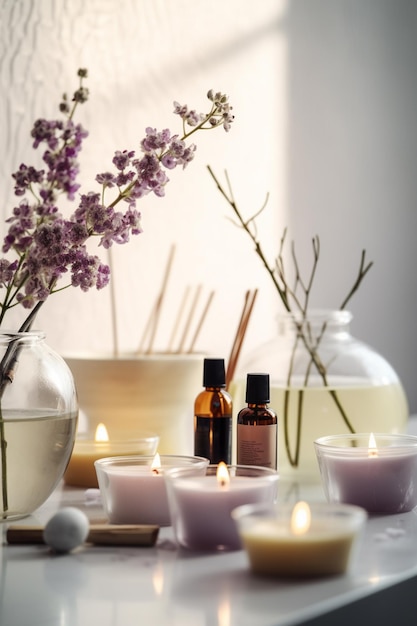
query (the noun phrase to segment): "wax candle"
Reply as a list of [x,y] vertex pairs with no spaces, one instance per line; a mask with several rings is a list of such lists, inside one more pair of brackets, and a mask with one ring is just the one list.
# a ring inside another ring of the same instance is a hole
[[321,474],[324,491],[329,502],[338,502],[354,504],[365,508],[368,512],[395,513],[409,511],[417,505],[417,436],[395,434],[371,434],[364,434],[329,436],[316,440],[315,447]]
[[366,518],[364,509],[347,505],[329,505],[325,503],[308,504],[300,501],[295,506],[287,504],[279,504],[275,506],[245,506],[237,508],[232,514],[237,524],[242,541],[249,558],[251,568],[254,573],[264,575],[286,577],[306,577],[341,574],[346,571],[351,561],[353,544]]
[[183,547],[192,550],[206,551],[219,550],[234,550],[242,548],[236,526],[231,516],[231,510],[243,504],[261,502],[273,502],[276,496],[278,476],[277,472],[269,468],[250,466],[229,466],[221,463],[217,466],[209,466],[207,475],[197,477],[187,475],[183,470],[173,470],[166,475],[172,522],[177,542]]
[[165,478],[167,470],[177,467],[183,467],[189,472],[197,474],[204,473],[209,463],[208,459],[194,456],[156,455],[156,457],[118,457],[101,459],[95,462],[96,471],[104,508],[111,524],[149,524],[161,526],[170,526],[171,520]]
[[64,477],[65,483],[72,486],[84,487],[88,488],[93,487],[98,487],[97,477],[94,465],[95,461],[102,458],[118,455],[122,456],[133,455],[155,455],[158,446],[159,436],[152,434],[147,434],[141,437],[127,438],[124,440],[110,440],[104,424],[98,424],[94,438],[86,439],[80,438],[75,441],[74,448],[67,468]]

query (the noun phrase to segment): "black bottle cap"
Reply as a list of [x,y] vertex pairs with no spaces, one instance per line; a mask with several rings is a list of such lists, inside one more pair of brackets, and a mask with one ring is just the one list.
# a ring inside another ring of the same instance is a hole
[[246,402],[249,404],[266,404],[270,402],[270,383],[269,374],[261,373],[251,374],[247,374],[246,397]]
[[203,383],[203,387],[225,387],[226,382],[225,379],[225,364],[224,359],[206,358],[204,360]]

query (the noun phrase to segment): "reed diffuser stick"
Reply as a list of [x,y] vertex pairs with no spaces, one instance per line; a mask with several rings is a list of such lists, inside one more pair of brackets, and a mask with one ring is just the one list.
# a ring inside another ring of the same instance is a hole
[[197,326],[193,337],[188,350],[188,353],[192,353],[196,342],[199,335],[202,327],[215,294],[212,290],[208,298],[205,306]]
[[152,352],[155,337],[158,325],[163,302],[165,295],[169,277],[171,272],[172,264],[175,252],[175,245],[172,245],[166,267],[162,285],[157,300],[155,312],[153,319],[153,326],[149,343],[146,353],[149,354]]
[[230,355],[226,375],[226,389],[228,389],[235,373],[241,350],[246,333],[248,325],[253,309],[258,291],[256,288],[252,293],[249,289],[246,293],[245,296],[244,304]]
[[180,304],[174,325],[172,330],[170,339],[168,347],[168,352],[173,351],[173,347],[183,315],[186,308],[186,305],[190,295],[191,287],[188,285],[185,290]]
[[200,296],[201,292],[201,285],[198,285],[195,292],[194,297],[188,316],[179,346],[176,353],[184,353],[184,347],[185,343],[191,324]]
[[[175,252],[175,245],[173,244],[170,251],[164,274],[162,285],[150,314],[137,349],[137,353],[140,354],[144,353],[151,354],[161,311],[163,300],[165,296],[166,290]],[[150,335],[148,346],[145,351],[145,345],[148,335]]]
[[155,303],[148,318],[148,320],[145,327],[137,350],[137,354],[144,354],[145,352],[145,347],[146,341],[151,329],[153,322],[154,316],[156,312],[156,303]]

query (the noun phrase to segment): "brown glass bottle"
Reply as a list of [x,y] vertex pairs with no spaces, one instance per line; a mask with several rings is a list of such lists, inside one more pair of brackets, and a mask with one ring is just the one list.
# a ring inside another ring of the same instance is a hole
[[225,389],[225,370],[224,359],[204,359],[203,385],[205,389],[196,396],[194,407],[194,454],[208,458],[213,465],[223,461],[227,464],[231,464],[232,424],[232,398]]
[[254,465],[270,467],[277,470],[277,415],[268,405],[270,398],[270,391],[269,374],[247,374],[246,399],[248,406],[239,412],[237,418],[237,463],[244,465]]

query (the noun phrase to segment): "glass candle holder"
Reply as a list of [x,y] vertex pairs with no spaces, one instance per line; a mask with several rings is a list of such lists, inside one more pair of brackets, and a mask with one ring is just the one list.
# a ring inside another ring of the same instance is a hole
[[251,568],[255,574],[284,577],[312,577],[342,574],[347,570],[352,560],[353,547],[366,520],[366,512],[361,508],[348,505],[332,505],[325,503],[310,503],[300,502],[296,504],[252,505],[239,507],[231,513],[238,527],[239,533],[248,556]]
[[165,481],[167,470],[175,468],[181,468],[192,475],[204,475],[210,461],[202,457],[174,455],[160,455],[160,464],[155,465],[155,456],[136,456],[114,457],[100,459],[95,462],[95,467],[104,508],[110,523],[115,524],[148,524],[162,526],[171,526],[171,519]]
[[354,504],[365,508],[368,512],[383,513],[397,513],[409,511],[417,505],[417,437],[403,434],[376,434],[362,433],[354,434],[328,436],[317,439],[314,444],[320,470],[323,488],[328,501]]
[[229,481],[225,482],[218,479],[217,472],[219,465],[210,465],[203,476],[193,476],[182,468],[167,471],[167,484],[172,522],[177,542],[180,546],[189,550],[206,552],[211,551],[238,550],[242,547],[236,526],[231,516],[231,510],[242,504],[272,502],[276,499],[278,475],[275,470],[264,467],[237,465],[226,466],[228,471]]
[[134,436],[121,439],[114,439],[103,441],[96,440],[93,436],[87,436],[76,438],[74,448],[69,463],[64,475],[64,479],[65,483],[71,486],[90,488],[98,488],[97,476],[94,464],[98,459],[116,456],[135,456],[144,455],[148,457],[155,454],[157,450],[159,441],[159,436],[151,433],[143,433],[139,436],[136,432]]

